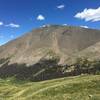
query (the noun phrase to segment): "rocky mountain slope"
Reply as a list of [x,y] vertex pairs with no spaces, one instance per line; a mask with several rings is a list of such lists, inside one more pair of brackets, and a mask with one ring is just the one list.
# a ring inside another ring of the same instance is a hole
[[87,29],[78,27],[66,26],[50,25],[52,26],[47,26],[36,29],[26,34],[21,37],[9,42],[6,44],[0,47],[0,78],[13,77],[17,77],[15,78],[23,80],[22,79],[34,81],[39,81],[57,78],[62,77],[79,75],[84,74],[99,74],[100,72],[100,30]]
[[26,34],[21,37],[9,42],[6,44],[0,47],[0,59],[5,58],[10,58],[10,62],[8,62],[12,64],[15,63],[26,63],[27,65],[31,65],[37,63],[40,59],[45,58],[47,59],[50,58],[49,52],[55,53],[52,55],[55,55],[59,56],[60,60],[59,62],[60,64],[64,64],[70,61],[71,62],[72,60],[70,59],[74,57],[72,56],[76,56],[74,58],[79,55],[86,55],[90,53],[90,54],[88,57],[93,55],[94,57],[93,53],[96,49],[97,56],[99,56],[99,45],[95,45],[98,44],[100,41],[100,30],[96,30],[83,28],[79,27],[68,26],[50,25],[52,26],[47,26],[37,29],[34,30]]

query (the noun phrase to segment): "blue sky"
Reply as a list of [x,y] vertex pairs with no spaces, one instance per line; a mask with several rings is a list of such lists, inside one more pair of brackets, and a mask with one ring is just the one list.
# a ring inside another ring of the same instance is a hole
[[100,0],[0,0],[0,45],[4,44],[5,43],[26,33],[27,32],[28,32],[35,28],[42,26],[46,24],[50,24],[71,25],[83,27],[88,28],[100,29]]

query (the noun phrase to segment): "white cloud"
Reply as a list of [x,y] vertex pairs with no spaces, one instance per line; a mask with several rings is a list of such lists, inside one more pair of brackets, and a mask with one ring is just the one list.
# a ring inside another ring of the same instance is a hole
[[58,9],[62,9],[65,8],[65,5],[61,4],[63,5],[58,5],[57,7]]
[[43,24],[45,25],[39,26],[43,28],[46,27],[50,27],[52,25],[48,24],[47,25]]
[[3,22],[0,22],[0,26],[4,25],[3,24]]
[[87,8],[83,10],[83,11],[78,13],[74,16],[75,18],[84,19],[86,21],[92,21],[93,22],[100,21],[100,7],[96,8],[98,9],[87,9]]
[[67,26],[67,24],[63,24],[63,26]]
[[79,27],[86,28],[90,28],[87,26],[81,26]]
[[39,27],[44,27],[42,28],[46,27],[46,25],[43,25]]
[[11,23],[7,25],[4,25],[7,27],[18,28],[21,26],[18,24]]
[[45,20],[45,17],[44,16],[40,14],[40,15],[37,16],[37,20],[41,20],[39,21]]

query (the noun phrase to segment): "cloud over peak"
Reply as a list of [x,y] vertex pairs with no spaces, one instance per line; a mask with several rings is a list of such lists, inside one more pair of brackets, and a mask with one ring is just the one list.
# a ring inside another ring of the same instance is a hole
[[45,20],[45,17],[44,16],[40,14],[40,15],[37,16],[37,20],[41,21]]
[[82,12],[78,12],[74,17],[80,19],[84,19],[86,21],[92,21],[93,22],[100,21],[100,7],[96,8],[98,9],[89,9],[85,8]]
[[81,25],[80,27],[84,28],[88,28],[90,27]]

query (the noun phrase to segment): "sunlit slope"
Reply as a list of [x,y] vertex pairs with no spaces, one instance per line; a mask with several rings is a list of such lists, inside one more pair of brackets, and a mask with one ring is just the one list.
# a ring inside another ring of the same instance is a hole
[[[89,47],[94,45],[99,42],[100,42],[100,30],[89,29],[77,27],[71,26],[63,26],[55,25],[51,25],[49,26],[48,26],[36,29],[30,32],[29,32],[21,37],[9,42],[6,44],[2,46],[0,46],[0,59],[5,58],[10,58],[9,63],[16,63],[20,64],[25,63],[28,65],[31,65],[36,63],[45,56],[46,56],[47,52],[51,50],[60,56],[60,63],[63,64],[63,63],[66,64],[69,58],[76,54],[84,50]],[[87,51],[89,52],[92,50],[90,49]],[[99,48],[98,46],[97,48]],[[84,53],[83,54],[84,56]],[[99,56],[99,53],[98,54]]]
[[46,81],[40,82],[25,82],[19,81],[12,79],[0,80],[0,100],[100,100],[100,75],[92,75],[88,76],[84,75],[86,76],[71,77],[67,78],[63,78]]

